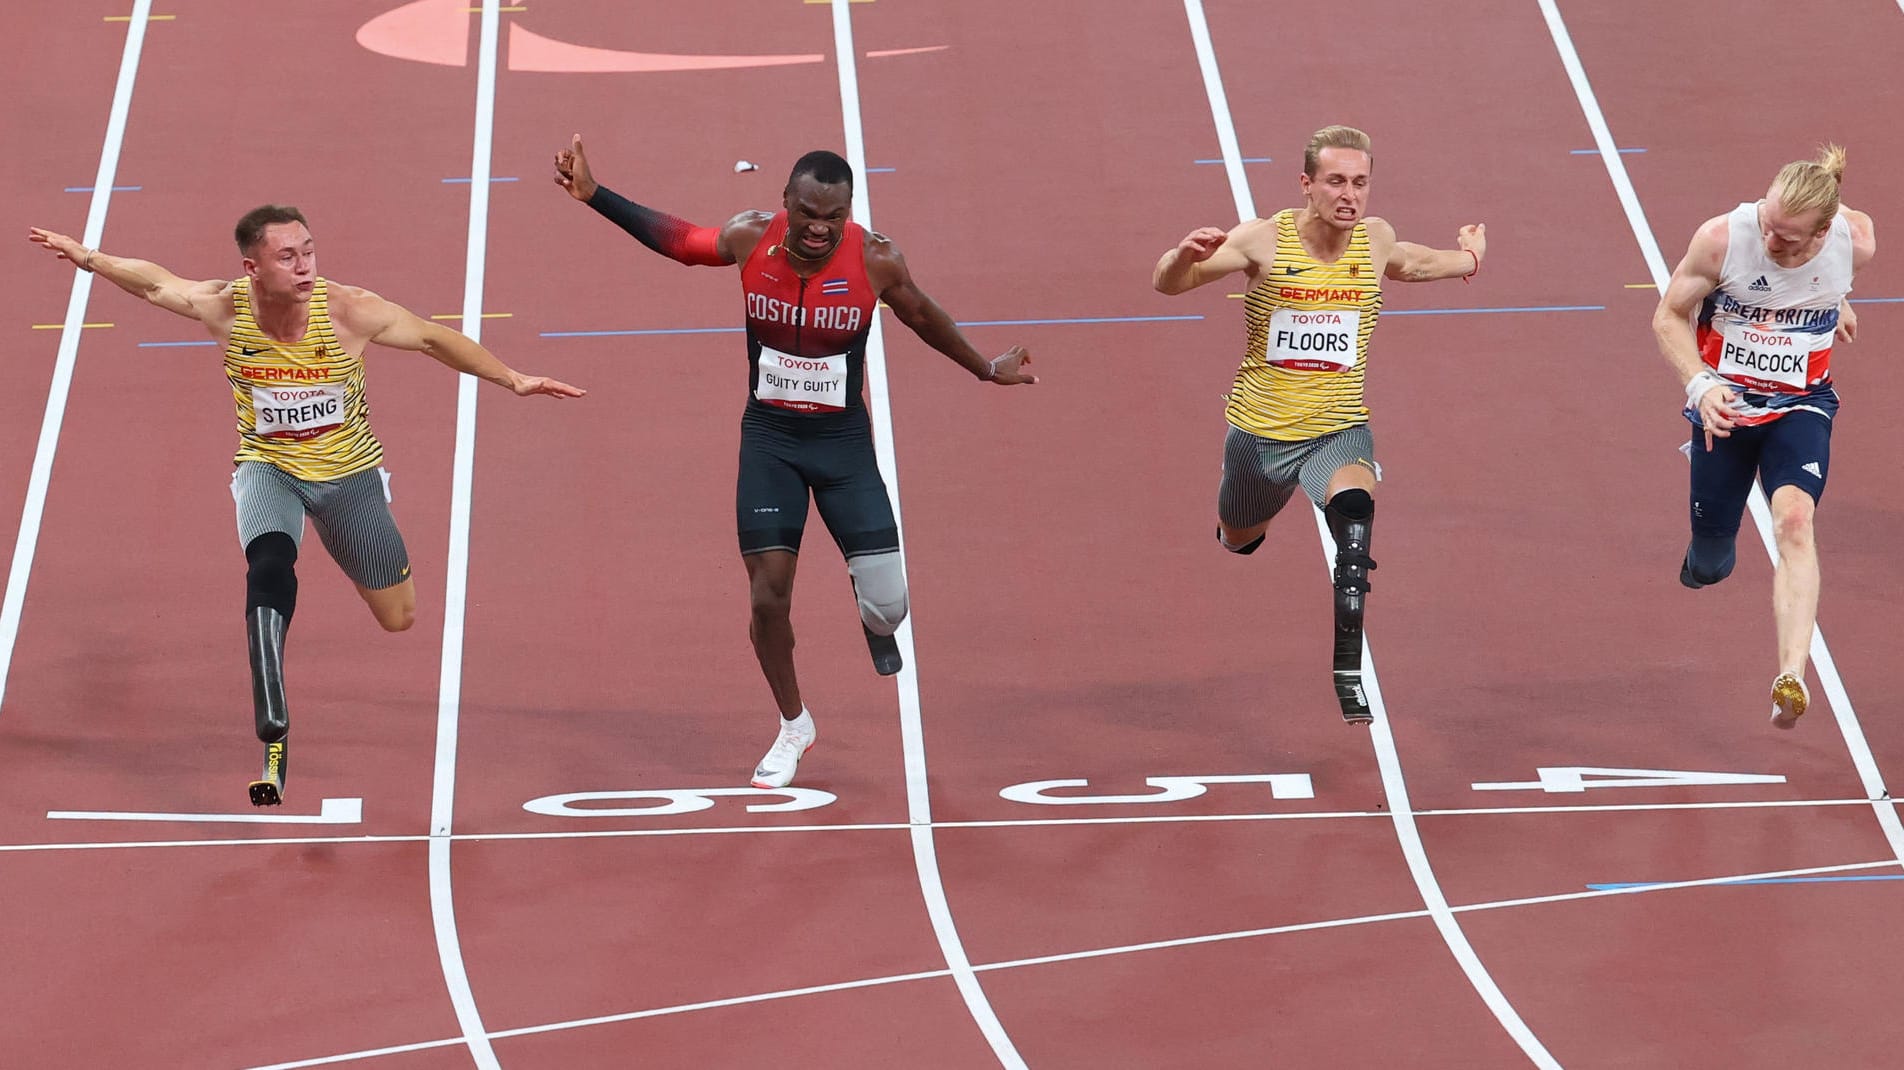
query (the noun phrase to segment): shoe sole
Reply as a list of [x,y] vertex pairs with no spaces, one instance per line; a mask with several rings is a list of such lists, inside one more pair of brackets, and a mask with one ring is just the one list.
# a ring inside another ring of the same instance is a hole
[[786,783],[782,784],[776,784],[762,780],[757,777],[750,781],[750,785],[754,788],[764,790],[775,790],[786,787],[791,786],[794,774],[797,774],[798,762],[817,745],[817,738],[814,742],[810,742],[801,752],[800,756],[796,760],[794,769],[790,771]]
[[1774,726],[1786,730],[1792,729],[1808,709],[1808,697],[1801,681],[1787,672],[1776,678],[1772,686],[1771,696],[1773,705],[1771,719]]

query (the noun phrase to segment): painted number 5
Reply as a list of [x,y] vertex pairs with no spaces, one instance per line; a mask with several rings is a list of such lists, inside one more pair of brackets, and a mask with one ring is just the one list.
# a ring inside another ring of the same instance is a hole
[[1226,784],[1263,783],[1269,785],[1272,797],[1280,799],[1307,799],[1315,797],[1309,774],[1288,774],[1217,775],[1213,776],[1159,776],[1146,778],[1145,783],[1160,790],[1151,793],[1120,795],[1047,795],[1053,789],[1089,787],[1088,779],[1061,779],[1022,783],[1006,787],[999,792],[1002,797],[1013,802],[1043,805],[1068,805],[1168,803],[1188,800],[1204,795],[1210,785]]

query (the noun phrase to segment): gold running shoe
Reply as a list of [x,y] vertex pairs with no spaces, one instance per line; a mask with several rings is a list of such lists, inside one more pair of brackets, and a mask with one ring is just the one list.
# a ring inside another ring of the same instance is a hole
[[1771,720],[1774,726],[1783,729],[1791,729],[1807,710],[1809,703],[1808,690],[1802,678],[1790,672],[1782,672],[1776,677],[1771,686],[1772,711]]

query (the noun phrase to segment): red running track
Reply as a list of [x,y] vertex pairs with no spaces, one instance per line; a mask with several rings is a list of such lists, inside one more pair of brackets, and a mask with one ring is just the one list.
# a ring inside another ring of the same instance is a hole
[[[751,655],[729,519],[742,365],[733,333],[630,334],[737,326],[734,277],[653,258],[547,183],[549,154],[581,131],[606,183],[700,222],[774,204],[779,172],[805,148],[844,145],[830,8],[781,0],[626,13],[618,4],[527,4],[502,16],[489,209],[483,221],[482,339],[513,364],[592,388],[570,406],[478,393],[462,649],[450,648],[455,760],[439,732],[458,419],[455,377],[408,354],[373,357],[372,393],[424,606],[413,632],[383,636],[321,555],[309,555],[290,664],[300,729],[289,813],[361,798],[361,821],[340,825],[48,820],[48,811],[233,813],[251,766],[226,469],[231,434],[215,358],[186,324],[111,292],[92,296],[83,333],[0,714],[1,1023],[7,1066],[802,1067],[1892,1066],[1903,1032],[1868,979],[1892,967],[1900,865],[1826,701],[1790,735],[1763,723],[1770,568],[1746,529],[1735,579],[1695,595],[1672,582],[1684,537],[1684,428],[1648,331],[1650,270],[1554,45],[1536,0],[1361,8],[1328,49],[1291,46],[1319,28],[1277,6],[1212,1],[1206,14],[1243,158],[1256,209],[1293,204],[1301,141],[1328,121],[1370,129],[1381,165],[1371,205],[1408,239],[1446,246],[1462,222],[1489,223],[1490,257],[1475,285],[1392,286],[1369,385],[1385,476],[1371,640],[1394,746],[1387,782],[1371,736],[1341,726],[1326,684],[1327,578],[1310,521],[1292,513],[1247,560],[1211,546],[1210,514],[1240,310],[1218,287],[1167,300],[1145,285],[1154,258],[1193,226],[1235,219],[1189,23],[1178,5],[851,5],[871,219],[900,243],[922,285],[965,322],[978,346],[1030,345],[1044,384],[1003,393],[977,386],[891,321],[884,325],[917,648],[900,690],[867,672],[843,570],[816,526],[796,609],[803,682],[824,734],[798,784],[836,797],[818,809],[757,815],[732,796],[692,814],[548,817],[523,805],[552,795],[740,786],[773,722]],[[311,214],[329,274],[445,317],[462,311],[471,161],[479,18],[444,2],[417,9],[462,66],[411,63],[360,47],[356,31],[396,0],[277,9],[182,0],[148,25],[104,246],[205,278],[236,270],[225,227],[254,202],[288,200]],[[1842,3],[1821,16],[1858,44],[1773,99],[1751,67],[1686,63],[1718,23],[1775,25],[1782,8],[1562,4],[1583,65],[1668,265],[1698,222],[1758,193],[1778,165],[1829,137],[1852,147],[1846,201],[1880,217],[1904,190],[1886,153],[1904,11]],[[1904,761],[1890,698],[1904,683],[1886,640],[1899,632],[1895,429],[1877,409],[1902,374],[1886,359],[1904,274],[1882,255],[1858,281],[1863,335],[1836,362],[1846,399],[1820,532],[1826,582],[1820,620],[1880,776]],[[26,221],[78,233],[125,36],[119,7],[40,4],[0,13],[24,48],[1,76],[35,145],[3,178]],[[0,252],[16,371],[0,430],[0,495],[24,504],[61,331],[70,278],[24,242]],[[591,74],[520,70],[509,37],[515,31],[622,52],[823,56],[787,66]],[[1306,775],[1313,794],[1224,782],[1187,801],[1036,805],[1000,796],[1009,785],[1086,778],[1051,794],[1143,795],[1147,777]],[[1735,772],[1783,782],[1478,791],[1579,767]],[[1884,880],[1714,886],[1724,878],[1787,872]],[[1410,866],[1394,787],[1404,781],[1422,848]],[[259,81],[260,48],[312,74]],[[1615,893],[1589,884],[1689,881],[1704,885]],[[452,782],[451,838],[427,841]],[[900,726],[915,685],[923,750]]]

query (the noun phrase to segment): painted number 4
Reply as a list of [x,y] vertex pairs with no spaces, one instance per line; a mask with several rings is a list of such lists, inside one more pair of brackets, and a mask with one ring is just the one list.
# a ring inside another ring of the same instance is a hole
[[1004,799],[1021,803],[1047,805],[1135,804],[1180,802],[1202,796],[1212,784],[1268,784],[1272,797],[1280,799],[1307,799],[1315,797],[1309,774],[1291,774],[1218,775],[1210,776],[1159,776],[1146,778],[1145,784],[1160,790],[1148,793],[1117,795],[1055,795],[1046,793],[1054,789],[1089,787],[1088,779],[1061,779],[1022,783],[1006,787],[999,792]]
[[1550,793],[1581,793],[1590,788],[1628,788],[1779,784],[1787,782],[1783,775],[1673,770],[1594,767],[1539,767],[1538,780],[1527,782],[1472,783],[1472,789],[1479,791],[1541,790]]

